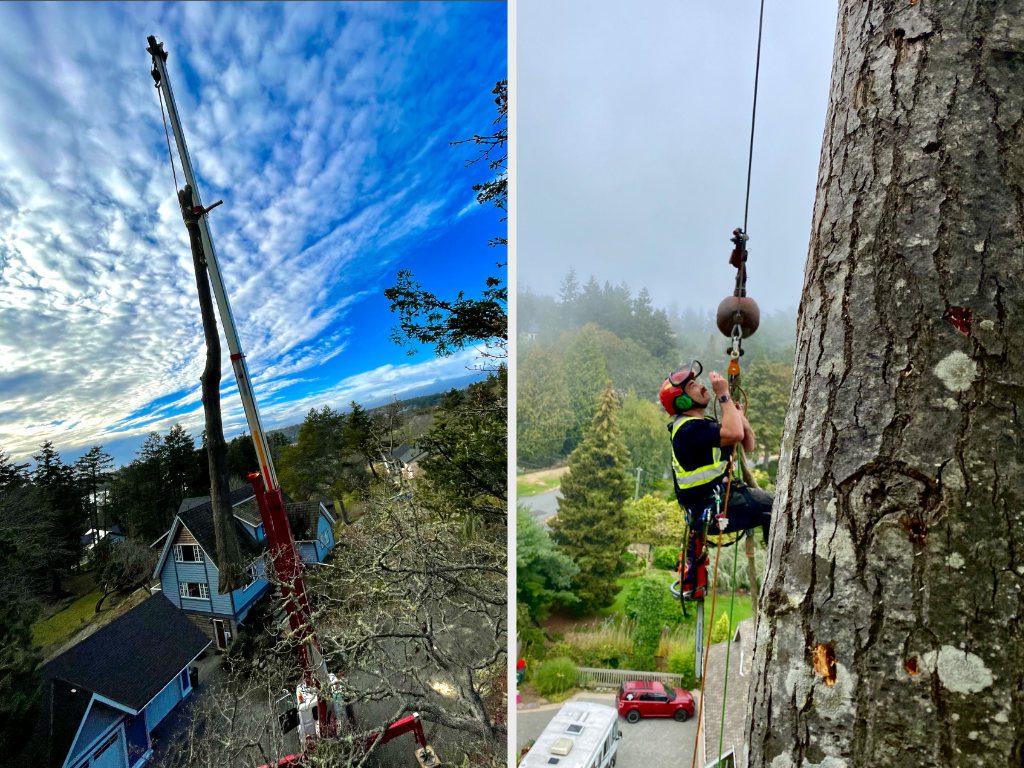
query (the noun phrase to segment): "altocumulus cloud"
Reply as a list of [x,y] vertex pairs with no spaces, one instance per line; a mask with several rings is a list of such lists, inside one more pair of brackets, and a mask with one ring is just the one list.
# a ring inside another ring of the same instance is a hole
[[[201,430],[198,384],[204,349],[187,238],[175,201],[161,117],[144,47],[146,34],[157,34],[169,50],[170,73],[206,203],[225,198],[210,222],[239,328],[268,423],[285,423],[312,406],[411,391],[465,375],[474,354],[400,364],[341,362],[356,329],[353,318],[361,305],[378,298],[405,253],[463,217],[470,177],[447,143],[486,127],[494,115],[488,88],[505,73],[503,9],[491,4],[137,4],[0,5],[0,363],[0,448],[17,457],[32,453],[45,438],[70,448],[163,429],[176,421]],[[229,429],[244,425],[229,368],[225,364],[225,422]]]

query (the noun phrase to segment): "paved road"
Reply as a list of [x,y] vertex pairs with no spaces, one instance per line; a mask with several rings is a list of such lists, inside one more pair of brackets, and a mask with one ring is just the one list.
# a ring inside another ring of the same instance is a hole
[[517,504],[527,507],[531,515],[535,521],[545,525],[548,519],[557,513],[557,501],[560,496],[560,489],[556,489],[532,496],[517,498]]
[[[692,718],[683,724],[667,718],[647,719],[631,725],[623,718],[619,718],[619,726],[622,736],[619,744],[616,768],[650,768],[654,766],[687,766],[691,764],[696,730],[696,719]],[[562,704],[553,704],[531,709],[517,709],[516,746],[517,753],[528,740],[537,738]],[[587,693],[575,695],[574,699],[614,706],[614,694]]]

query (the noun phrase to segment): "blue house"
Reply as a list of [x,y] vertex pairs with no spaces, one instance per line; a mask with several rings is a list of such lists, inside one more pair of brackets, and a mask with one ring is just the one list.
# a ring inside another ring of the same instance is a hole
[[47,753],[45,764],[51,768],[135,768],[151,757],[154,731],[193,690],[188,668],[210,644],[210,640],[163,596],[155,595],[102,628],[44,666],[41,717],[34,742]]
[[[211,503],[208,498],[186,499],[182,504],[171,528],[162,540],[162,548],[154,573],[166,598],[179,608],[214,641],[218,649],[226,648],[257,601],[271,589],[266,574],[266,536],[252,489],[244,487],[231,492],[233,518],[249,576],[247,585],[225,595],[219,594],[219,571]],[[305,563],[321,563],[335,545],[333,526],[335,522],[323,502],[293,502],[286,498],[285,505],[293,535]]]

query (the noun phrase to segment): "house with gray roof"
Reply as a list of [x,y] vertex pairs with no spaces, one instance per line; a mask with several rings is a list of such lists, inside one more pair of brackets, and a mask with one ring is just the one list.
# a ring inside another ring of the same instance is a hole
[[42,763],[50,768],[134,768],[145,763],[152,754],[154,730],[191,694],[193,685],[188,669],[211,642],[188,618],[161,595],[151,597],[103,627],[42,667],[43,681],[41,715],[33,745],[42,751]]
[[[246,586],[223,595],[219,592],[219,573],[212,507],[209,498],[184,499],[168,533],[154,544],[162,547],[154,573],[166,598],[187,615],[213,640],[219,650],[226,648],[258,600],[271,590],[267,575],[267,545],[265,532],[253,491],[248,485],[231,492],[233,519],[249,577]],[[335,545],[333,526],[335,521],[324,502],[294,502],[285,497],[285,506],[292,532],[304,564],[321,563]]]
[[[739,768],[746,768],[748,753],[745,733],[749,685],[754,648],[755,620],[748,619],[738,623],[730,640],[708,647],[707,672],[704,683],[704,705],[701,713],[703,738],[700,745],[701,766],[715,765],[719,758],[719,750],[721,745],[722,764]],[[723,721],[723,699],[725,703]]]

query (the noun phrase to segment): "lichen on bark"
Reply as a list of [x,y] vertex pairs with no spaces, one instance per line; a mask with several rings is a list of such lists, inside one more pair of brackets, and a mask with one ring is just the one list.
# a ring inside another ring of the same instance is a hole
[[[768,563],[760,598],[748,736],[749,766],[1024,766],[1024,448],[1019,419],[1024,399],[1024,32],[1021,2],[840,0],[831,90],[799,319],[794,382],[782,451]],[[815,670],[815,648],[828,646],[834,654],[834,686]]]

